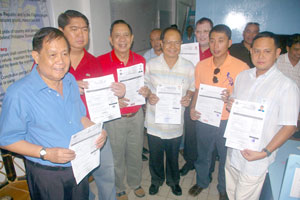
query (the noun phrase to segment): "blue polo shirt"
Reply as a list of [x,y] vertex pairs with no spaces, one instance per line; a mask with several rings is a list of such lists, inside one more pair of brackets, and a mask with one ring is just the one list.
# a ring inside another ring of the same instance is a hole
[[[10,86],[7,90],[3,101],[0,119],[0,145],[5,146],[19,141],[24,140],[30,143],[40,145],[47,148],[54,147],[59,147],[68,148],[71,136],[84,128],[80,120],[86,113],[84,105],[81,101],[78,86],[74,77],[68,72],[63,79],[63,97],[56,91],[48,87],[39,74],[35,66],[30,74],[19,80]],[[61,164],[54,163],[36,158],[26,156],[27,159],[44,165],[55,166],[71,166],[71,163]]]

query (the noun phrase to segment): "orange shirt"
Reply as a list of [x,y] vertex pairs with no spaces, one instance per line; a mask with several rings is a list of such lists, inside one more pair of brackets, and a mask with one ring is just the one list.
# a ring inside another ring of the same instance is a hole
[[[236,76],[242,71],[249,69],[248,65],[242,61],[231,56],[229,53],[226,59],[223,64],[219,67],[220,71],[220,72],[215,75],[214,71],[216,67],[213,62],[213,57],[210,57],[198,63],[195,70],[195,85],[196,89],[199,89],[199,85],[201,84],[205,84],[213,86],[221,87],[226,88],[230,91],[230,94],[232,94],[235,80]],[[229,116],[229,112],[228,112],[225,107],[227,106],[224,105],[221,119],[223,120],[227,120]],[[218,78],[218,82],[216,83],[213,82],[213,77],[215,76]]]

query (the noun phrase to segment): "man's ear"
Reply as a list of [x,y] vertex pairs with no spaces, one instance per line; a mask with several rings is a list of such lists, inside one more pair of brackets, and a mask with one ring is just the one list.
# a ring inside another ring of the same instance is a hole
[[36,64],[39,64],[39,53],[36,51],[32,51],[32,56]]
[[287,46],[286,47],[287,52],[289,52],[290,48],[291,47]]
[[282,49],[278,48],[276,50],[276,58],[278,58],[280,56],[281,50]]
[[113,47],[112,38],[113,37],[109,36],[109,41],[111,46]]
[[232,40],[230,38],[228,48],[230,48],[232,44]]

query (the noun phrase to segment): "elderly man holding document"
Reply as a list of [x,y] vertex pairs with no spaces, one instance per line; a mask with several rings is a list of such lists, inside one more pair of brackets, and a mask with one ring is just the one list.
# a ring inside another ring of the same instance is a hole
[[[13,84],[8,88],[3,102],[0,120],[0,147],[20,154],[25,156],[26,176],[31,199],[55,199],[59,200],[68,199],[88,199],[89,191],[89,185],[87,176],[77,185],[72,170],[71,161],[75,159],[77,153],[69,148],[71,137],[78,132],[95,124],[86,117],[86,111],[84,105],[81,101],[77,83],[74,77],[69,73],[70,61],[70,46],[65,36],[60,30],[50,27],[46,27],[41,29],[34,35],[33,44],[32,56],[36,64],[28,75]],[[106,132],[104,131],[93,141],[97,148],[101,148],[104,144],[106,140]]]
[[[299,111],[299,90],[295,82],[288,78],[278,70],[276,60],[280,54],[279,41],[276,35],[270,32],[262,32],[255,37],[252,44],[251,53],[251,57],[255,68],[241,72],[236,79],[236,85],[231,99],[227,105],[227,109],[231,111],[229,122],[233,115],[233,126],[227,127],[226,134],[229,148],[228,150],[225,169],[226,175],[226,190],[230,199],[236,199],[240,200],[249,199],[259,199],[261,191],[269,165],[275,160],[276,151],[294,132],[296,128]],[[240,131],[239,141],[235,139],[239,129],[234,122],[240,119],[245,122],[253,123],[250,127],[244,126],[245,131]],[[246,112],[238,118],[234,114],[238,112]],[[239,143],[245,143],[244,148],[238,148]],[[253,129],[255,126],[255,130],[249,131],[246,129]],[[256,136],[252,136],[254,132],[257,132]],[[239,106],[244,103],[243,109]],[[251,143],[258,143],[256,146]]]
[[[194,68],[192,63],[179,56],[181,43],[181,35],[178,29],[168,28],[163,31],[161,37],[161,41],[163,52],[160,56],[152,59],[147,64],[145,79],[145,84],[152,90],[149,96],[147,105],[145,126],[147,127],[149,150],[150,153],[149,166],[151,177],[151,185],[149,189],[149,194],[152,195],[158,193],[159,187],[163,184],[165,179],[167,185],[171,187],[173,195],[181,195],[182,191],[179,185],[180,178],[178,162],[179,150],[180,143],[183,132],[183,121],[184,107],[188,106],[192,97],[194,89]],[[166,151],[166,175],[164,164],[164,154]]]

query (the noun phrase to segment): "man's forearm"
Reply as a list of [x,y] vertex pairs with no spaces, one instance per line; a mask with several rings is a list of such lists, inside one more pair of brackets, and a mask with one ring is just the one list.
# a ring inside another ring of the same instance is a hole
[[270,152],[272,152],[276,150],[278,148],[288,140],[294,133],[296,129],[296,126],[292,126],[285,125],[287,126],[283,126],[272,139],[269,143],[265,148]]
[[4,146],[2,146],[0,147],[9,151],[17,153],[21,155],[33,157],[39,158],[40,156],[40,151],[43,147],[42,146],[33,144],[23,140],[16,142],[12,144]]
[[195,108],[197,100],[199,90],[197,89],[196,89],[193,95],[191,107],[190,105],[190,109],[191,109]]
[[95,124],[95,123],[91,121],[91,120],[86,117],[82,117],[81,120],[81,122],[84,128],[87,128]]

